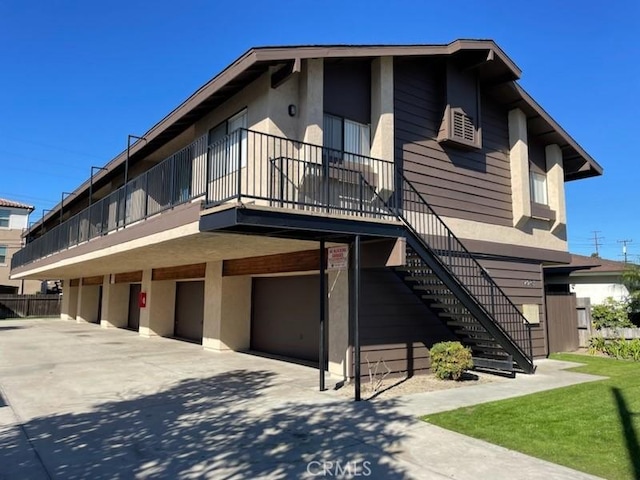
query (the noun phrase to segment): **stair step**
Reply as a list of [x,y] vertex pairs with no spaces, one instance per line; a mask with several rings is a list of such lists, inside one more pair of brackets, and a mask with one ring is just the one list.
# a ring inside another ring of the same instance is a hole
[[430,307],[435,308],[459,308],[460,305],[456,303],[447,303],[438,302],[431,304]]
[[497,359],[481,357],[477,357],[473,357],[474,367],[479,368],[486,368],[494,370],[499,370],[513,373],[514,369],[513,361],[510,355],[505,358],[507,359]]
[[439,279],[436,275],[410,275],[406,277],[406,280],[417,281],[431,281],[435,283],[441,283]]
[[436,291],[434,290],[443,291],[449,291],[449,288],[442,284],[432,284],[430,285],[416,285],[412,287],[415,290],[429,290]]
[[499,345],[471,345],[471,351],[476,352],[480,352],[487,353],[490,355],[499,355],[506,354],[503,347]]
[[448,299],[455,299],[456,297],[452,294],[444,292],[443,293],[433,294],[426,294],[420,295],[423,297],[422,298],[435,300]]
[[475,320],[473,316],[472,315],[468,313],[456,312],[440,312],[439,311],[438,316],[448,318],[468,318],[473,319]]
[[404,266],[400,266],[396,267],[396,270],[401,271],[407,271],[409,272],[418,270],[423,271],[431,271],[431,269],[425,265],[402,265]]
[[483,340],[495,342],[495,338],[487,331],[478,331],[470,330],[466,327],[471,326],[465,324],[451,325],[450,323],[446,323],[451,327],[463,327],[452,332],[458,335],[463,335],[467,338],[474,340]]

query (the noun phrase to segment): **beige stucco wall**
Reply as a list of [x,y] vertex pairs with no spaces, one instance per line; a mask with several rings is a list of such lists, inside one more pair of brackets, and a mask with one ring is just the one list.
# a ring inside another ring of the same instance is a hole
[[222,261],[207,262],[205,282],[205,295],[203,337],[203,346],[207,349],[219,351],[232,350],[247,350],[250,346],[251,304],[251,291],[252,281],[250,276],[222,277]]
[[521,227],[528,221],[531,216],[531,202],[529,172],[529,163],[527,129],[527,121],[526,116],[522,110],[518,109],[512,109],[508,114],[509,139],[510,147],[510,168],[513,211],[513,224],[516,228]]
[[566,225],[567,221],[566,214],[566,207],[564,183],[563,155],[560,148],[556,143],[545,147],[545,153],[547,172],[547,182],[549,202],[549,207],[556,213],[556,218],[551,227],[551,231],[556,233],[566,231]]
[[83,322],[96,323],[98,320],[98,314],[100,290],[100,285],[81,285],[78,289],[78,306],[76,318],[77,322]]
[[376,59],[372,62],[371,73],[371,157],[382,159],[393,162],[395,154],[394,145],[394,88],[393,65],[393,57],[381,57]]
[[299,116],[298,139],[302,139],[304,142],[317,145],[322,145],[323,141],[324,79],[324,59],[308,59],[302,63],[302,70],[300,76],[300,95]]
[[61,304],[61,314],[60,316],[62,320],[76,320],[78,301],[79,287],[75,286],[70,286],[70,279],[63,279],[63,292]]
[[344,379],[348,378],[350,374],[351,364],[349,341],[349,274],[347,269],[342,270],[329,270],[328,275],[328,330],[327,334],[328,344],[328,369],[331,374]]
[[458,237],[562,251],[567,251],[566,214],[562,152],[557,145],[548,145],[545,149],[547,172],[547,190],[550,209],[554,211],[556,216],[555,221],[532,218],[530,182],[530,170],[526,115],[519,109],[513,109],[508,113],[509,129],[511,185],[513,212],[513,228],[485,224],[450,218],[444,220]]
[[144,270],[141,285],[141,292],[146,293],[146,307],[140,309],[140,318],[139,333],[141,337],[162,336],[173,336],[174,326],[176,285],[174,280],[158,281],[152,281],[152,269],[148,270]]
[[110,283],[110,275],[106,275],[103,285],[102,304],[102,317],[100,320],[101,326],[106,328],[113,327],[126,327],[128,323],[129,287],[129,283]]
[[150,281],[150,271],[148,275],[143,271],[142,292],[146,292],[147,308],[141,308],[140,315],[140,325],[139,332],[142,337],[160,336],[172,336],[174,332],[176,285],[175,280]]
[[441,217],[443,221],[454,233],[458,238],[465,239],[480,240],[502,244],[545,249],[565,252],[569,250],[565,235],[551,234],[549,222],[535,219],[529,219],[522,228],[516,228],[505,226],[495,225],[450,217]]

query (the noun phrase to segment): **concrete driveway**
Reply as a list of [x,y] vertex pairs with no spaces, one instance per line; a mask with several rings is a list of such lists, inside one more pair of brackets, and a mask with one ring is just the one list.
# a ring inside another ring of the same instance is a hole
[[[428,478],[510,478],[568,479],[593,477],[447,431],[417,420],[415,415],[458,406],[452,400],[453,391],[413,395],[397,399],[355,403],[330,392],[317,392],[317,371],[306,367],[245,354],[204,352],[200,346],[164,338],[145,339],[130,331],[101,329],[98,325],[49,320],[0,321],[0,391],[6,404],[0,403],[0,479],[195,478]],[[456,402],[464,404],[480,397],[482,401],[593,379],[588,376],[550,369],[548,374],[516,380],[508,390],[510,382],[496,383],[497,391],[485,388],[482,393],[460,392],[476,387],[457,389]]]

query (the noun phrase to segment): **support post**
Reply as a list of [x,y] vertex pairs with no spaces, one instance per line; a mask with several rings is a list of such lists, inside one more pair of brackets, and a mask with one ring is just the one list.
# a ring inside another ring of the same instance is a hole
[[325,391],[325,375],[326,353],[326,296],[326,265],[325,244],[325,240],[321,238],[320,243],[320,307],[319,330],[319,391]]
[[357,234],[354,244],[353,267],[353,299],[354,351],[354,361],[355,401],[361,401],[361,373],[360,350],[359,325],[359,313],[360,291],[360,270],[361,238]]

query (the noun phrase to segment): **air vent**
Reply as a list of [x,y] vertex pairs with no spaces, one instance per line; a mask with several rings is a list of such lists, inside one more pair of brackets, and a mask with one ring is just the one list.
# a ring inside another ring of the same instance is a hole
[[472,117],[468,115],[460,108],[452,108],[447,106],[438,137],[438,141],[455,144],[457,146],[477,148],[481,148],[480,135]]

